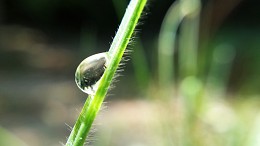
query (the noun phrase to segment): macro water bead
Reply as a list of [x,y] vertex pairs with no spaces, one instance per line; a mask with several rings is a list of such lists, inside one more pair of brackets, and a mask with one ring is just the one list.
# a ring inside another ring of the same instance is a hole
[[106,64],[108,59],[107,54],[108,53],[98,53],[87,58],[82,61],[77,68],[75,75],[75,80],[78,87],[84,92],[88,94],[94,94],[96,90],[98,81],[99,81],[102,76],[103,75],[106,68]]

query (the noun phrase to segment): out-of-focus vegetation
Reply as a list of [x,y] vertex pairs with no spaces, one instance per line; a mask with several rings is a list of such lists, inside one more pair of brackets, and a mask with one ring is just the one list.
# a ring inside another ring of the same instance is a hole
[[[168,20],[175,19],[168,15],[173,1],[166,0],[162,1],[151,1],[146,10],[148,15],[144,15],[141,33],[137,35],[140,40],[138,44],[133,46],[132,60],[125,65],[125,70],[110,95],[106,98],[108,108],[103,111],[96,121],[98,131],[93,134],[93,145],[122,146],[148,146],[194,145],[198,146],[219,145],[232,146],[236,145],[255,146],[260,145],[259,136],[260,70],[259,31],[260,21],[258,8],[259,2],[251,0],[235,0],[231,1],[217,0],[203,0],[197,10],[187,14],[186,8],[193,8],[195,1],[187,0],[187,4],[175,11],[181,14],[185,14],[173,30],[174,23],[164,27]],[[76,1],[26,0],[22,1],[14,0],[2,0],[0,4],[0,117],[0,143],[10,141],[9,145],[60,145],[60,141],[65,142],[65,138],[70,133],[68,125],[73,125],[85,100],[85,96],[76,86],[74,82],[74,73],[77,66],[86,56],[105,51],[109,48],[113,36],[128,2],[119,0],[99,2],[100,1]],[[172,56],[165,62],[158,62],[158,44],[162,33],[168,33],[170,37],[161,40],[170,42],[170,43],[161,43],[171,49],[164,54]],[[164,74],[170,77],[163,80]],[[173,40],[175,45],[168,46]],[[179,0],[179,4],[186,0]]]

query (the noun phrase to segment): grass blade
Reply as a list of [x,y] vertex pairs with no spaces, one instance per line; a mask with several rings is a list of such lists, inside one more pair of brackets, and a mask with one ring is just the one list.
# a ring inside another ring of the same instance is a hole
[[88,97],[79,116],[67,141],[66,146],[82,146],[85,142],[85,140],[90,130],[92,124],[98,112],[99,111],[107,93],[109,87],[112,81],[114,75],[118,67],[123,55],[126,48],[137,24],[139,18],[146,3],[146,0],[132,0],[129,5],[124,16],[117,33],[108,52],[108,59],[107,68],[100,80],[98,86],[96,93]]

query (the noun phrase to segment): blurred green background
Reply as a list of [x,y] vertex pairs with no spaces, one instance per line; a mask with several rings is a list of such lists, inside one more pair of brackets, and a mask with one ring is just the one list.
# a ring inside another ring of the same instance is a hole
[[[260,102],[260,14],[258,7],[260,2],[256,0],[202,0],[201,5],[197,41],[198,49],[194,55],[197,59],[196,74],[191,74],[182,71],[182,61],[177,59],[192,53],[181,50],[181,45],[193,40],[181,39],[183,32],[179,27],[176,31],[177,48],[172,61],[162,63],[169,64],[174,69],[171,74],[173,79],[161,85],[158,76],[158,43],[161,26],[165,19],[166,13],[174,1],[170,0],[150,0],[147,6],[137,29],[137,39],[128,48],[134,52],[130,55],[131,60],[123,67],[125,71],[120,73],[119,82],[114,83],[115,87],[109,94],[106,100],[108,108],[103,110],[95,123],[98,130],[92,136],[91,144],[98,146],[138,146],[227,145],[236,145],[255,146],[260,145],[260,129],[258,125],[260,118],[259,106]],[[85,58],[93,54],[108,50],[129,1],[125,0],[102,1],[76,0],[0,0],[0,133],[0,146],[13,145],[43,146],[48,145],[56,146],[66,142],[66,136],[70,134],[69,125],[73,125],[87,96],[78,89],[74,81],[74,73],[79,63]]]

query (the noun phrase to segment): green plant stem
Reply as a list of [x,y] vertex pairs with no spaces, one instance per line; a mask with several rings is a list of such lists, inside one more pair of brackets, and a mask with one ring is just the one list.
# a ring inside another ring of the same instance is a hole
[[184,16],[180,11],[181,5],[179,1],[175,1],[171,6],[167,12],[167,13],[163,21],[160,31],[158,42],[158,79],[159,85],[161,89],[165,89],[165,91],[170,90],[165,88],[169,88],[174,78],[174,53],[175,49],[176,37],[177,30]]
[[180,79],[182,79],[188,76],[196,75],[197,73],[197,55],[198,45],[199,31],[200,11],[201,7],[200,0],[181,0],[182,3],[181,10],[183,14],[184,12],[185,18],[182,24],[180,32],[179,55],[179,71]]
[[[179,62],[179,73],[180,85],[181,85],[179,89],[181,97],[183,97],[183,101],[185,109],[184,108],[185,114],[184,121],[182,126],[183,130],[181,142],[184,145],[199,145],[200,141],[196,136],[196,132],[193,131],[196,129],[197,116],[203,106],[202,89],[203,86],[201,80],[197,76],[197,57],[199,29],[200,13],[201,5],[200,0],[180,0],[181,4],[181,13],[185,16],[180,27],[179,48],[178,56]],[[187,134],[190,137],[186,137]]]
[[90,130],[92,124],[98,112],[99,111],[104,100],[111,82],[116,71],[118,67],[125,50],[129,42],[130,38],[133,33],[144,7],[146,3],[146,0],[132,0],[129,5],[124,16],[117,33],[108,52],[109,58],[107,64],[107,68],[100,80],[98,86],[96,93],[93,95],[89,95],[76,122],[67,141],[66,146],[81,146],[83,145],[88,134]]
[[[134,72],[139,88],[142,89],[147,88],[150,80],[150,71],[149,71],[147,59],[145,54],[142,42],[139,38],[136,38],[135,41],[135,46],[136,50],[131,54],[133,67],[134,68]],[[127,0],[123,0],[117,1],[119,0],[113,0],[113,3],[117,14],[120,19],[123,17],[123,13],[122,9],[127,5]]]

